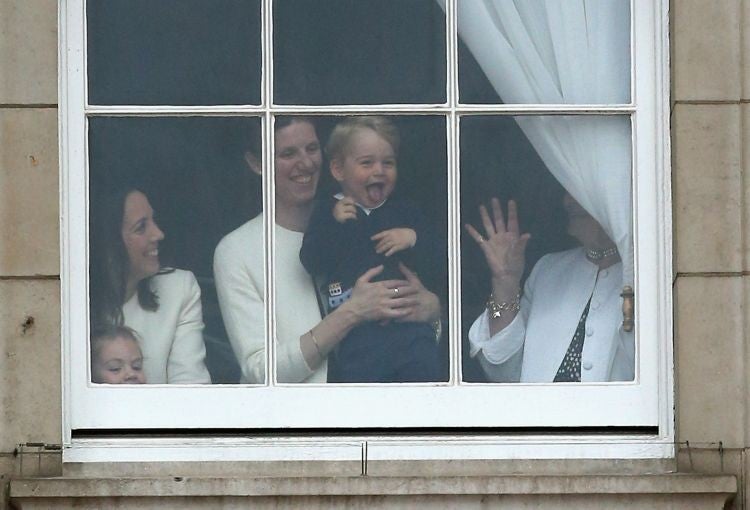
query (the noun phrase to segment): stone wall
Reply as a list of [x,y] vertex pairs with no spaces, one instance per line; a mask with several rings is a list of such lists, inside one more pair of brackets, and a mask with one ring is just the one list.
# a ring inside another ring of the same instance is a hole
[[[61,443],[59,259],[57,77],[57,4],[55,0],[1,0],[0,5],[0,226],[0,424],[0,475],[4,481],[19,470],[19,463],[14,451],[19,443],[34,442]],[[40,467],[43,473],[59,473],[59,455],[45,455]],[[39,470],[36,459],[29,460],[25,468]]]
[[[750,247],[747,233],[750,184],[748,177],[750,69],[750,3],[746,0],[673,0],[670,16],[672,39],[672,156],[675,268],[675,340],[677,436],[681,443],[679,466],[681,470],[746,473],[748,465],[748,331],[747,299],[750,295]],[[737,508],[746,508],[750,503],[741,495]],[[747,479],[740,485],[747,489]]]

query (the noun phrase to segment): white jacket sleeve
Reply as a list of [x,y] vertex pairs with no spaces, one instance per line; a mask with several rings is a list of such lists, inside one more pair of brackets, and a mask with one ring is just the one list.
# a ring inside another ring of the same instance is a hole
[[479,355],[479,361],[490,380],[494,382],[516,382],[520,380],[521,366],[528,316],[531,306],[536,278],[539,273],[542,264],[538,263],[534,268],[525,284],[519,312],[510,324],[494,335],[490,337],[490,320],[486,309],[475,321],[469,331],[470,353],[472,357]]
[[230,245],[223,242],[217,246],[214,257],[214,273],[216,289],[224,325],[234,352],[242,371],[244,382],[251,383],[265,383],[265,336],[264,321],[263,282],[254,282],[239,256],[232,251]]
[[167,361],[167,382],[171,384],[180,383],[186,384],[205,383],[211,383],[210,375],[205,364],[206,351],[202,333],[204,328],[202,313],[200,288],[192,272],[185,271],[186,278],[182,282],[184,286],[181,293],[183,299],[180,309],[174,338]]

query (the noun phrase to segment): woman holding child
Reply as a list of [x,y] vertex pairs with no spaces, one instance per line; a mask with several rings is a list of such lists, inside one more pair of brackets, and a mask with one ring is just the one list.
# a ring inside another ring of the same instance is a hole
[[[440,309],[438,298],[423,287],[419,279],[404,266],[399,266],[403,277],[389,274],[389,279],[374,281],[385,269],[382,265],[371,267],[354,280],[351,297],[323,318],[313,280],[302,265],[299,256],[305,234],[309,226],[322,164],[321,148],[315,127],[310,119],[302,117],[283,117],[275,119],[275,182],[276,204],[275,230],[276,248],[277,371],[279,382],[294,382],[325,383],[328,379],[327,359],[330,352],[361,324],[383,321],[428,323],[439,319]],[[226,236],[218,245],[214,259],[214,270],[219,301],[225,325],[242,370],[242,382],[261,383],[265,381],[265,341],[264,314],[263,213]],[[385,252],[395,247],[390,238],[373,243],[373,248]],[[246,158],[252,170],[261,174],[259,162],[255,155],[249,153]]]
[[145,194],[134,188],[126,188],[104,200],[98,213],[92,216],[95,220],[91,249],[91,322],[93,331],[108,326],[127,326],[140,337],[143,356],[143,374],[147,383],[210,383],[210,376],[204,362],[206,352],[202,334],[203,326],[200,292],[195,276],[190,271],[162,268],[159,257],[159,243],[165,236],[154,220],[154,212]]

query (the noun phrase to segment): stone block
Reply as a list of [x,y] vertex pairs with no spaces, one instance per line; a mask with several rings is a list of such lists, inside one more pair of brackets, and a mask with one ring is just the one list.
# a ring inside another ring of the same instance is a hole
[[[750,270],[750,233],[747,229],[750,221],[750,158],[750,119],[750,104],[742,104],[742,130],[741,137],[743,166],[742,171],[744,214],[743,222],[744,220],[745,229],[743,239],[743,251],[744,255],[743,259],[743,268],[746,272]],[[748,4],[750,5],[750,0],[748,0]]]
[[741,0],[673,0],[671,7],[672,59],[673,92],[675,100],[739,100],[741,91],[740,10]]
[[62,416],[61,405],[60,346],[60,315],[59,282],[54,280],[5,280],[0,283],[0,344],[0,451],[13,451],[18,444],[30,442],[61,443]]
[[741,64],[742,76],[742,88],[741,99],[750,99],[750,2],[747,0],[742,0],[741,27],[741,50],[742,60]]
[[53,0],[0,0],[0,76],[0,104],[57,104],[57,59],[58,55],[57,26],[57,2]]
[[673,133],[673,175],[675,250],[675,267],[678,272],[736,272],[742,269],[742,191],[740,129],[740,105],[690,105],[680,104],[675,107]]
[[723,442],[724,448],[740,448],[744,446],[746,422],[745,393],[745,364],[743,331],[744,319],[742,277],[678,277],[675,290],[675,342],[677,434],[679,441],[689,441],[694,444]]
[[4,226],[0,231],[0,275],[24,276],[41,274],[59,275],[59,215],[57,117],[57,109],[0,109],[0,224]]

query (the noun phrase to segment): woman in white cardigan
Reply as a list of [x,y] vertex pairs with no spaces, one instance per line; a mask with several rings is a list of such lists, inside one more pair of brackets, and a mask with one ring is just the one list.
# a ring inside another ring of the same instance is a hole
[[144,358],[143,369],[147,383],[181,383],[185,384],[210,383],[210,375],[204,363],[206,352],[202,334],[203,322],[199,287],[193,274],[189,271],[161,268],[158,246],[164,235],[154,220],[154,213],[145,194],[134,188],[122,190],[103,201],[99,210],[93,216],[94,232],[92,236],[91,263],[91,317],[92,329],[107,324],[126,325],[138,333]]
[[[371,281],[383,268],[373,268],[362,276],[355,285],[352,298],[322,319],[312,279],[299,262],[299,252],[312,210],[322,164],[321,148],[315,127],[308,117],[277,117],[275,121],[275,175],[276,215],[275,219],[276,255],[276,351],[278,381],[290,383],[325,383],[327,379],[327,354],[356,326],[367,321],[390,320],[429,322],[439,319],[440,307],[438,298],[424,287],[416,276],[403,267],[405,280]],[[242,370],[242,383],[264,383],[266,374],[265,361],[263,231],[264,216],[261,214],[224,237],[217,247],[214,256],[214,273],[221,312],[229,338]],[[249,152],[244,156],[251,170],[260,176],[262,167],[256,155]]]
[[616,248],[599,223],[567,193],[564,199],[564,207],[568,216],[568,233],[579,241],[581,247],[546,255],[534,267],[521,293],[520,282],[524,267],[524,254],[530,234],[520,234],[516,206],[513,201],[509,201],[507,225],[498,200],[493,198],[491,205],[492,214],[482,205],[480,210],[485,236],[468,224],[465,228],[478,244],[486,259],[491,275],[492,291],[485,310],[470,327],[469,338],[472,356],[477,356],[488,378],[495,382],[570,382],[628,381],[634,378],[634,334],[622,330],[620,288],[622,280],[622,264]]

